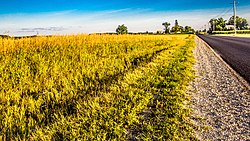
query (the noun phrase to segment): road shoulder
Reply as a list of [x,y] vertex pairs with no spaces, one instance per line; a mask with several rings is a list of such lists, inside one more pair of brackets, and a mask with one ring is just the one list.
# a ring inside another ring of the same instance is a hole
[[220,57],[215,55],[216,53],[211,50],[204,42],[197,37],[196,40],[197,46],[194,51],[195,56],[197,61],[193,68],[196,70],[196,78],[194,82],[192,82],[189,88],[189,92],[192,96],[192,103],[193,115],[191,118],[197,129],[197,135],[200,140],[247,140],[250,136],[250,95],[249,84],[244,84],[240,78],[226,65]]

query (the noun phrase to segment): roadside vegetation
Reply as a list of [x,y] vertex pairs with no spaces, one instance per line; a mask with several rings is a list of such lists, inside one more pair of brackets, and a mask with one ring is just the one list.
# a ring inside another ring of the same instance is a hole
[[193,134],[193,130],[192,125],[188,119],[191,111],[187,106],[190,97],[185,93],[188,84],[194,77],[192,67],[194,60],[192,53],[194,46],[194,35],[172,35],[166,36],[160,35],[156,36],[150,35],[73,35],[71,36],[60,36],[25,38],[18,39],[8,38],[0,38],[0,44],[0,139],[6,140],[126,140],[130,139],[149,140],[196,140]]
[[[210,34],[234,34],[234,16],[231,16],[228,21],[222,18],[222,17],[215,19],[210,19],[209,23],[210,25],[209,30],[207,31],[205,30],[201,32],[206,32]],[[236,26],[237,34],[250,34],[250,30],[248,22],[246,19],[238,16],[236,16]]]

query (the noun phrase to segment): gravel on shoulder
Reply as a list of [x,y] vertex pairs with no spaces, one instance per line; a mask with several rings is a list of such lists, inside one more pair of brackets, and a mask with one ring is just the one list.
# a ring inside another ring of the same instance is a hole
[[242,141],[250,141],[250,91],[248,83],[242,83],[234,72],[216,55],[208,45],[203,42],[200,38],[196,37],[196,42],[197,46],[194,50],[194,54],[196,58],[197,62],[195,63],[194,68],[196,71],[196,79],[190,84],[188,93],[192,96],[191,102],[191,106],[193,113],[191,119],[194,124],[196,128],[196,133],[199,140],[218,140],[235,141],[233,140]]

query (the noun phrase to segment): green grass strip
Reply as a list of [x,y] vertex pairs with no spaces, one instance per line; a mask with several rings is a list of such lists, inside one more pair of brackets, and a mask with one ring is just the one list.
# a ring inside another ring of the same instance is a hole
[[159,90],[158,94],[154,97],[148,105],[148,111],[141,115],[140,123],[133,127],[130,138],[134,139],[145,140],[171,140],[169,141],[178,140],[196,140],[193,131],[192,125],[188,119],[190,115],[191,110],[187,106],[189,96],[185,94],[187,87],[188,83],[193,80],[194,76],[192,68],[193,62],[194,64],[194,59],[192,54],[192,50],[194,46],[194,41],[190,37],[188,42],[172,55],[175,57],[169,62],[163,59],[163,63],[158,69],[153,88]]

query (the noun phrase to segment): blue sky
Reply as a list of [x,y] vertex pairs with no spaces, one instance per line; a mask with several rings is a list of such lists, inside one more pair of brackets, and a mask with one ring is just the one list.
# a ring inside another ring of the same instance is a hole
[[[36,0],[32,1],[28,0],[5,0],[0,3],[0,34],[21,35],[30,35],[38,33],[41,34],[71,34],[82,33],[105,32],[114,32],[116,27],[120,24],[124,24],[128,26],[129,31],[134,32],[156,31],[164,29],[161,25],[162,22],[167,21],[173,24],[175,19],[179,20],[180,25],[188,25],[192,26],[196,29],[204,28],[209,20],[212,18],[223,17],[227,20],[232,14],[232,0],[212,0],[208,1],[194,0],[128,0],[118,0],[114,1],[106,0],[46,0]],[[237,14],[245,18],[250,22],[250,0],[238,0],[238,9]]]

